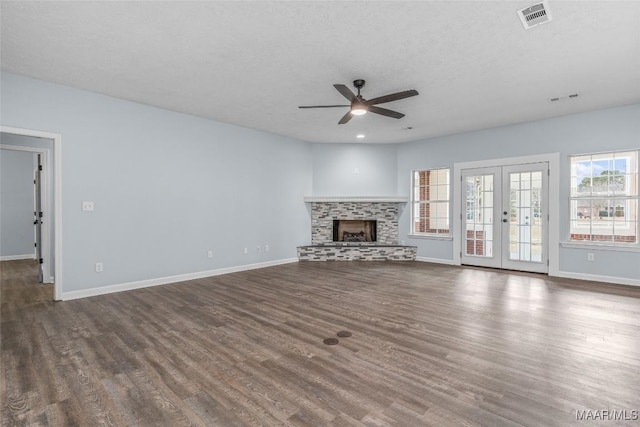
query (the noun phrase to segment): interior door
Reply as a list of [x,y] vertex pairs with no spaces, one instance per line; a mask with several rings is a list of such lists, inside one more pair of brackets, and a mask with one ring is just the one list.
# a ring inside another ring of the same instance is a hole
[[461,264],[536,272],[547,272],[548,267],[547,256],[548,210],[547,205],[548,163],[527,164],[462,170],[462,201],[463,211],[461,220],[462,240]]
[[38,282],[43,283],[44,279],[42,245],[42,162],[41,155],[37,153],[37,166],[35,172],[34,186],[35,186],[34,192],[35,206],[34,216],[35,238],[36,258],[38,262]]

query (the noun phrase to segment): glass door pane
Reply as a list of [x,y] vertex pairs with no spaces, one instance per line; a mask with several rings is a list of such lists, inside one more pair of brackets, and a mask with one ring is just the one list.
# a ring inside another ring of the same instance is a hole
[[539,164],[505,166],[503,171],[504,175],[504,198],[509,202],[508,209],[509,215],[505,232],[505,246],[503,268],[510,268],[531,271],[546,271],[546,255],[545,238],[547,214],[546,198],[547,172],[547,163]]
[[463,213],[463,226],[462,263],[467,264],[486,266],[498,266],[500,255],[500,245],[499,232],[500,226],[496,227],[497,212],[494,208],[500,205],[498,201],[500,194],[499,190],[500,182],[500,170],[495,168],[484,168],[479,170],[469,170],[463,171],[463,186],[465,213]]

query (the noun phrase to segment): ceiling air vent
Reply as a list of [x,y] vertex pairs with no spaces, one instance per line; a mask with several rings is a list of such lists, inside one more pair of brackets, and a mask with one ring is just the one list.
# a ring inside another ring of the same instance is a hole
[[551,21],[551,15],[546,1],[544,1],[518,11],[518,15],[525,29],[529,29],[541,24]]

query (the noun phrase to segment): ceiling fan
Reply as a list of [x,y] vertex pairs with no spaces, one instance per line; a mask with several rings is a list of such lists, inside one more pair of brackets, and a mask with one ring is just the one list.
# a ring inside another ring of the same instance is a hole
[[346,124],[355,115],[359,116],[370,112],[393,118],[399,119],[405,116],[404,114],[391,110],[376,106],[376,105],[415,96],[419,94],[416,90],[409,90],[395,93],[367,100],[361,96],[360,91],[365,86],[365,80],[361,79],[357,79],[352,83],[357,90],[357,95],[352,92],[348,87],[342,84],[333,84],[337,91],[350,101],[350,105],[328,105],[298,106],[302,109],[311,108],[323,108],[350,107],[350,109],[341,119],[337,124]]

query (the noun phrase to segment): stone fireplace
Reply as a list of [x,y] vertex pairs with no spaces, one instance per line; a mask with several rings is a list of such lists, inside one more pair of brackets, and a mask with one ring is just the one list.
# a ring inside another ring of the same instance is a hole
[[312,245],[298,247],[298,258],[302,261],[351,260],[415,260],[416,247],[398,245],[398,225],[399,207],[407,203],[407,198],[391,197],[307,197],[304,201],[311,204]]

